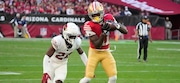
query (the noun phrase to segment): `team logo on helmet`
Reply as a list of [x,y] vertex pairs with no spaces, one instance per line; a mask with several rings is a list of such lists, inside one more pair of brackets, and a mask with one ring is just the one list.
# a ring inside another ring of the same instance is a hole
[[80,35],[81,34],[78,26],[74,23],[70,23],[72,22],[68,23],[62,27],[64,28],[62,34],[64,38],[68,43],[73,44],[76,37]]

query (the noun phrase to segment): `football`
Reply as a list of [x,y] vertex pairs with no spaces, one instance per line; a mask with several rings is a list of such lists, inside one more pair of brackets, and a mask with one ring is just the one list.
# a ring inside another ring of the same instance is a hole
[[115,23],[111,22],[110,24],[109,22],[110,31],[113,31],[117,29],[115,25]]

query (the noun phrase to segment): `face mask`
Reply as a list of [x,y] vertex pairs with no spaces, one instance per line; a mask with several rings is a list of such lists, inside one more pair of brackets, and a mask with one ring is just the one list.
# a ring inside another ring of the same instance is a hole
[[101,20],[99,16],[95,16],[94,18],[93,16],[93,20],[96,22],[100,22]]

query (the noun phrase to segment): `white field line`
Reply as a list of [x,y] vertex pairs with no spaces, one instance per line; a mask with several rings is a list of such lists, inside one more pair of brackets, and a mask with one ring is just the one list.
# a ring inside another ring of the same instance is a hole
[[[13,57],[17,58],[18,57],[43,57],[45,55],[32,55],[20,54],[16,54],[16,56],[14,56],[12,54],[14,53],[0,53],[0,57]],[[5,55],[12,55],[12,56],[3,56]]]
[[[118,63],[117,66],[137,66],[135,67],[140,66],[156,66],[161,67],[159,66],[164,67],[164,66],[168,67],[166,66],[173,67],[180,67],[180,65],[178,64],[151,64],[147,62],[148,63],[144,63],[144,65],[136,65],[139,64],[143,64],[138,62],[137,63],[131,62],[126,62],[128,63],[124,62],[116,62]],[[5,64],[7,65],[0,65],[0,67],[42,67],[42,65],[9,65]],[[74,67],[79,66],[83,66],[85,65],[77,64],[68,64],[68,66],[76,66]]]
[[0,67],[42,67],[42,65],[0,65]]
[[180,44],[180,42],[168,41],[155,41],[154,43],[167,44]]
[[[42,41],[43,42],[47,40],[48,41],[49,41],[53,38],[32,38],[28,39],[22,38],[1,38],[0,41]],[[138,44],[133,41],[135,40],[123,40],[119,41],[118,42],[116,41],[110,41],[110,43],[117,44],[122,44],[126,43],[131,44]],[[180,42],[176,41],[178,42],[174,41],[153,41],[153,43],[157,43],[166,44],[180,44]],[[87,39],[83,39],[81,40],[85,43],[88,43],[89,45],[89,40]],[[132,43],[133,42],[135,43]]]
[[156,48],[157,50],[168,51],[180,51],[180,49],[174,48]]
[[20,75],[22,73],[12,72],[0,72],[0,75]]
[[2,79],[4,80],[0,80],[1,81],[31,81],[29,80],[33,81],[37,81],[42,79]]
[[[113,56],[115,56],[116,59],[121,59],[126,58],[130,59],[128,58],[136,59],[137,55],[135,53],[127,54],[122,54],[114,53]],[[152,59],[153,58],[161,58],[162,60],[162,58],[170,60],[171,59],[177,59],[177,57],[167,56],[160,56],[154,55],[150,55]],[[123,56],[124,57],[119,57],[119,56]],[[125,55],[127,56],[124,56]],[[118,56],[118,57],[117,58],[117,56]]]
[[[138,73],[136,72],[143,73],[151,73],[155,72],[156,74],[157,72],[161,73],[159,72],[164,73],[174,73],[172,72],[176,73],[180,72],[180,71],[177,70],[177,71],[172,70],[174,71],[168,70],[151,70],[153,71],[147,70],[140,71],[138,70],[135,71],[131,70],[124,70],[120,71],[120,70],[116,72],[130,72],[134,73],[132,72]],[[0,72],[0,75],[20,75],[24,73],[42,73],[42,71],[23,71],[13,72],[9,72],[3,71],[5,72]],[[76,70],[77,71],[72,70],[74,71],[68,71],[68,73],[84,73],[84,71],[80,71]],[[97,70],[96,73],[102,73],[105,71],[99,70]],[[20,72],[20,73],[19,74],[19,72]]]
[[[24,47],[20,47],[16,46],[18,47],[13,47],[17,50],[21,50],[19,51],[24,50],[31,50],[40,51],[44,51],[44,49],[40,48],[30,48]],[[12,47],[9,47],[9,49],[12,49]],[[7,49],[8,49],[8,47],[4,47]],[[3,53],[2,51],[1,53]],[[46,48],[45,47],[45,49],[46,49]]]
[[[162,72],[168,73],[169,72],[170,73],[175,72],[176,73],[180,71],[174,71],[168,70],[162,71],[162,70],[148,71],[149,70],[140,71],[136,70],[138,71],[135,71],[131,70],[133,71],[128,70],[124,70],[122,71],[116,71],[121,73],[122,72],[130,72],[134,73],[132,72],[138,73],[136,72],[145,73],[151,73],[156,72],[160,72],[164,73]],[[81,72],[84,73],[84,71],[67,71],[73,73],[74,73],[78,72],[77,73]],[[105,71],[103,71],[99,70],[101,71],[96,71],[96,73],[101,73]]]
[[[17,57],[15,58],[20,57],[42,57],[45,55],[31,55],[23,54],[19,54],[15,56],[1,56],[1,55],[5,54],[9,54],[9,55],[13,53],[4,53],[0,52],[0,58],[1,57]],[[125,55],[127,56],[123,56],[123,58],[133,58],[133,59],[136,58],[136,54],[133,53],[123,54],[114,53],[113,56],[118,56]],[[154,56],[156,55],[150,57],[157,58],[165,58],[170,59],[173,58],[171,59],[176,58],[178,57],[164,56]],[[19,61],[17,60],[5,60],[8,61]],[[117,57],[115,58],[117,59],[119,58],[122,59],[122,57]],[[72,54],[73,56],[75,55],[73,54]],[[3,60],[2,59],[2,61],[3,61]],[[29,61],[29,60],[28,59],[28,61]]]
[[[174,67],[180,67],[180,65],[178,64],[152,64],[147,62],[146,64],[145,62],[144,65],[139,65],[137,64],[142,64],[144,63],[139,62],[135,63],[136,62],[115,62],[118,63],[117,66],[156,66],[160,67],[161,65],[161,67],[165,66]],[[118,65],[118,64],[122,64],[123,65]]]
[[[156,79],[161,80],[180,80],[180,79],[161,79],[157,78],[151,79],[146,79],[138,78],[140,79],[134,78],[118,78],[118,80],[158,80]],[[0,80],[1,81],[41,81],[41,79],[2,79],[4,80]],[[69,80],[74,81],[75,80],[76,81],[81,79],[82,78],[77,79],[79,78],[66,78],[66,80]],[[96,80],[103,81],[101,80],[106,80],[109,78],[99,78],[97,77],[92,80]]]
[[[146,71],[148,70],[144,71],[131,71],[127,70],[129,71],[117,71],[120,72],[133,72],[131,73],[136,72],[145,73],[149,73],[156,72],[154,73],[158,72],[156,73],[161,72],[168,73],[169,72],[170,73],[175,72],[175,73],[180,71],[157,71],[159,70],[153,71]],[[39,81],[42,79],[1,79],[0,81]],[[134,78],[136,79],[132,78],[125,78],[127,79],[123,78],[117,78],[120,80],[128,80],[126,79],[131,80],[157,80],[157,79],[144,79],[138,78],[140,79]],[[0,72],[0,75],[7,75],[3,73],[11,73],[11,75],[14,74],[20,75],[22,73],[10,72]],[[36,72],[34,73],[39,72],[43,72],[41,71],[17,71],[20,72],[27,72],[25,73],[32,72]],[[100,78],[96,77],[96,78],[93,79],[95,80],[107,80],[107,78]],[[85,72],[83,71],[68,71],[68,73],[72,73],[75,72],[73,73]],[[73,80],[71,81],[76,80],[80,80],[76,78],[68,78],[65,80]],[[96,71],[96,73],[101,73],[105,71],[103,71]],[[180,79],[166,79],[167,80],[180,80]],[[164,79],[160,79],[158,78],[158,80],[164,80]]]
[[0,41],[42,41],[43,42],[45,40],[51,40],[51,38],[32,38],[28,39],[24,38],[1,38]]

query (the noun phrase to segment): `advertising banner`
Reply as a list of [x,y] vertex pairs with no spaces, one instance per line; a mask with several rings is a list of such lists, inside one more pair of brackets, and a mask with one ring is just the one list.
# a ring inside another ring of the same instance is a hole
[[[85,34],[85,32],[83,30],[83,24],[87,21],[87,17],[85,16],[70,16],[64,15],[66,16],[52,15],[27,15],[27,16],[26,20],[28,21],[27,28],[28,31],[32,39],[33,38],[50,38],[54,36],[52,35],[57,35],[61,33],[62,29],[64,24],[68,22],[75,22],[80,27],[83,37]],[[9,23],[13,18],[16,15],[13,15],[1,14],[0,19],[0,31],[2,35],[6,38],[13,38],[14,36],[14,32],[13,25]],[[124,35],[124,39],[128,39],[130,40],[134,38],[134,34],[135,28],[136,25],[139,20],[138,16],[134,16],[130,17],[116,17],[117,21],[123,21],[125,25],[126,25],[128,30],[128,34]],[[163,35],[165,34],[164,31],[163,22],[165,22],[161,19],[157,19],[159,18],[154,19],[155,20],[157,21],[153,21],[153,18],[156,18],[154,17],[150,18],[150,21],[152,18],[152,26],[153,26],[151,30],[152,34],[152,39],[159,40],[164,40],[165,36]],[[110,36],[112,40],[114,37],[114,32],[111,32]],[[130,20],[132,21],[129,21]]]

